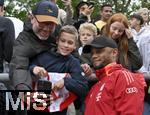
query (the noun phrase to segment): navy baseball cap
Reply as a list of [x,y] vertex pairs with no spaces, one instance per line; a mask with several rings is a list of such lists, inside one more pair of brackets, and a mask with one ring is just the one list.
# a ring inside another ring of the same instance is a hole
[[107,47],[114,48],[118,48],[118,47],[115,41],[112,39],[105,36],[100,36],[96,38],[89,44],[88,44],[83,47],[83,53],[90,53],[92,48],[96,48],[99,49]]
[[55,4],[50,1],[43,0],[39,2],[38,2],[35,7],[32,11],[32,12],[35,16],[39,22],[49,22],[47,21],[53,22],[57,24],[58,24],[58,18],[57,20],[58,14],[58,7],[55,5],[57,4]]
[[0,6],[3,6],[4,4],[4,0],[0,0]]

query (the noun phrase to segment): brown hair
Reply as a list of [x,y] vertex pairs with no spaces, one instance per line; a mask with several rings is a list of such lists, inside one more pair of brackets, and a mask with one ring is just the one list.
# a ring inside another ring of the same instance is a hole
[[75,36],[75,39],[74,39],[77,46],[78,46],[78,31],[77,30],[74,26],[70,25],[65,25],[67,26],[63,26],[60,30],[58,37],[58,39],[59,39],[62,32],[65,32],[71,34]]
[[[129,27],[128,20],[126,16],[121,13],[117,13],[113,15],[112,15],[108,21],[104,29],[104,33],[109,37],[111,38],[110,32],[110,28],[111,24],[115,22],[119,22],[123,24],[125,27],[126,28],[128,29]],[[122,54],[124,62],[123,63],[121,62],[122,65],[128,65],[128,39],[126,33],[124,32],[120,38],[119,38],[117,42],[118,46],[119,54],[119,59],[120,57],[120,53]],[[120,62],[120,59],[117,60]]]

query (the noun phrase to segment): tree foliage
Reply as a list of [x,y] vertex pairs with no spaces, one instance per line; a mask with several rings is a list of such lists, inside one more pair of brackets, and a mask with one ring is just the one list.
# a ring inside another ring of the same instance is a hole
[[[114,12],[121,12],[127,14],[125,15],[129,15],[131,13],[135,11],[141,7],[148,7],[146,8],[150,9],[150,0],[110,0],[112,1],[108,0],[88,0],[86,1],[91,1],[95,2],[95,6],[94,13],[92,15],[93,18],[97,18],[99,15],[100,8],[102,4],[107,3],[107,4],[111,4],[113,7]],[[8,16],[13,16],[18,18],[24,21],[26,17],[28,12],[26,11],[31,11],[32,7],[34,6],[36,2],[41,1],[39,0],[5,0],[5,9],[6,7],[5,15]],[[74,14],[76,10],[75,9],[77,5],[81,0],[72,0],[72,5],[74,10]],[[57,0],[57,3],[60,8],[64,8],[64,6],[61,1],[62,0]]]

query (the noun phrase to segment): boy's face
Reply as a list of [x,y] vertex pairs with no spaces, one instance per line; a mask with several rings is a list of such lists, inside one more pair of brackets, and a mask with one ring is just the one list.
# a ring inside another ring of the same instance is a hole
[[94,38],[94,36],[93,32],[87,29],[82,29],[80,32],[80,41],[82,45],[84,45],[88,44],[92,42]]
[[64,56],[66,56],[70,54],[71,52],[72,54],[72,51],[76,49],[75,35],[69,33],[63,32],[60,34],[60,36],[57,43],[58,43],[58,45],[57,52]]

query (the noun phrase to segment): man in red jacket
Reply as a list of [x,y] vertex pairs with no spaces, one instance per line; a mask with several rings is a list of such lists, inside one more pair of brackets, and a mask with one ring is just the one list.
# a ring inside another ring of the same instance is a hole
[[95,39],[93,40],[91,44],[87,45],[83,48],[83,52],[86,53],[92,53],[92,59],[93,65],[96,71],[96,75],[98,80],[99,80],[91,89],[85,100],[85,115],[137,115],[142,115],[143,110],[144,94],[144,89],[146,86],[144,78],[142,74],[138,73],[132,73],[128,70],[124,68],[119,64],[115,63],[118,57],[118,53],[117,44],[111,39],[104,36],[102,36]]

